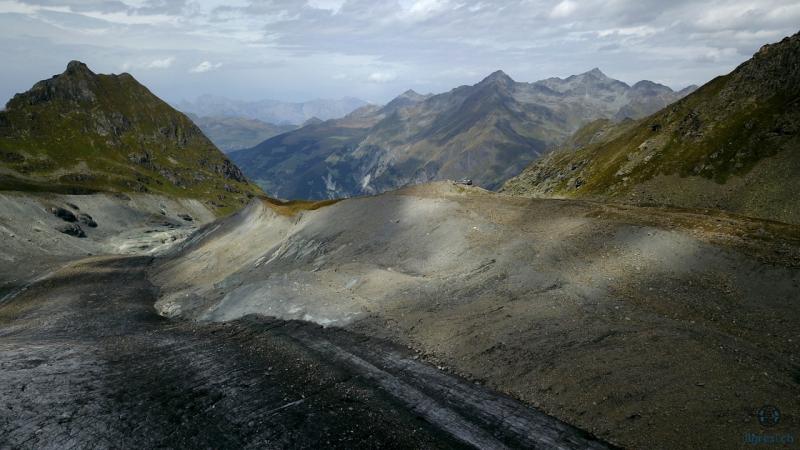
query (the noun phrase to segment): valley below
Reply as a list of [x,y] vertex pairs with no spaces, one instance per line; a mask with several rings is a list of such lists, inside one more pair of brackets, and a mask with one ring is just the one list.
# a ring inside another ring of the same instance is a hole
[[[741,448],[745,434],[761,432],[755,413],[764,404],[778,405],[783,417],[775,433],[796,431],[800,414],[797,293],[800,288],[800,229],[796,226],[705,210],[599,204],[588,201],[520,198],[440,181],[375,196],[320,203],[253,200],[246,209],[218,221],[201,203],[142,194],[121,197],[108,194],[66,196],[5,193],[0,200],[3,222],[0,318],[1,440],[14,448],[117,446],[315,447],[492,448]],[[97,224],[80,239],[57,230],[65,222],[53,208],[89,214]]]

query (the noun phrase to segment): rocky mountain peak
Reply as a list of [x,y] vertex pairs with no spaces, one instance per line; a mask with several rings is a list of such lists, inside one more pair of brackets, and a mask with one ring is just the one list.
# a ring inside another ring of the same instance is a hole
[[609,78],[598,68],[596,67],[585,73],[583,75],[589,76],[602,79]]
[[497,70],[482,80],[480,84],[484,85],[488,84],[505,85],[511,85],[516,82],[502,70]]
[[96,100],[95,89],[99,77],[89,69],[87,65],[79,61],[70,61],[63,73],[37,83],[27,92],[15,95],[8,103],[7,108],[23,108],[27,105],[35,105],[59,100],[74,103],[91,103]]
[[[0,155],[20,149],[32,154],[44,170],[37,171],[35,183],[45,183],[49,189],[89,189],[93,191],[134,192],[153,192],[201,199],[214,209],[229,211],[240,206],[259,191],[245,179],[240,170],[217,149],[189,119],[154,95],[130,75],[96,74],[80,61],[71,61],[63,73],[36,83],[29,91],[13,96],[1,120],[8,126],[0,127]],[[20,156],[11,164],[0,164],[0,170],[29,174],[28,156]],[[79,163],[85,168],[80,172],[69,172]]]
[[674,91],[667,86],[648,80],[643,80],[636,83],[631,87],[635,92],[646,93],[653,95],[659,94],[661,93],[666,94],[671,93]]
[[425,97],[421,94],[418,93],[412,89],[409,89],[399,96],[399,97],[411,99],[421,99]]
[[800,32],[776,43],[763,46],[752,58],[739,66],[732,74],[734,81],[731,87],[739,90],[741,95],[771,96],[778,92],[791,95],[797,95],[800,91]]
[[66,69],[64,73],[66,75],[72,75],[79,74],[94,75],[94,73],[90,70],[86,64],[80,61],[74,60],[69,62]]
[[428,97],[418,93],[412,89],[409,89],[389,102],[383,107],[383,111],[390,113],[395,111],[401,108],[416,104],[425,100]]

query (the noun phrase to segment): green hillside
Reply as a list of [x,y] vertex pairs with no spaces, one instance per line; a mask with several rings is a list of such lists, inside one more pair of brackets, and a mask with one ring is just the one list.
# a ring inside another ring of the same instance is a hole
[[601,135],[587,127],[578,133],[584,135],[583,145],[562,149],[533,164],[520,175],[505,184],[504,192],[532,196],[586,197],[642,204],[666,204],[685,207],[722,209],[741,214],[800,224],[800,204],[795,199],[800,186],[800,34],[775,44],[764,46],[755,56],[728,75],[716,78],[682,100],[640,121],[601,129]]
[[35,84],[29,91],[15,96],[0,114],[0,189],[9,190],[85,193],[99,191],[152,193],[199,199],[220,214],[228,213],[246,203],[249,197],[260,194],[260,190],[248,182],[239,169],[219,151],[187,117],[162,101],[128,74],[114,75],[96,75],[83,63],[72,61],[64,73]]

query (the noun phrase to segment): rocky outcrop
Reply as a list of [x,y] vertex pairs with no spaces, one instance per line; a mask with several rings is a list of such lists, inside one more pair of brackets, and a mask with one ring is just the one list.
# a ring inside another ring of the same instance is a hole
[[97,222],[88,214],[84,213],[79,213],[77,216],[79,222],[91,228],[97,228],[98,226]]
[[51,207],[50,212],[57,217],[67,222],[75,222],[78,220],[75,214],[67,209],[60,207]]
[[60,225],[55,229],[62,233],[72,236],[80,238],[85,238],[87,236],[83,229],[78,224],[72,223],[68,223],[66,224]]

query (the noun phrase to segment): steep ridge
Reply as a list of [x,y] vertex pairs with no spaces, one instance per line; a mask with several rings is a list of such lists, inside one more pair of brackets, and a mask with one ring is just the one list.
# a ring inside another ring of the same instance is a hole
[[565,79],[553,78],[534,83],[518,83],[499,70],[473,86],[462,86],[440,95],[422,95],[409,90],[382,107],[369,106],[360,109],[345,118],[312,125],[268,140],[253,148],[232,153],[231,157],[246,173],[271,195],[283,198],[320,199],[378,193],[411,184],[444,179],[471,178],[479,185],[492,189],[524,168],[530,162],[562,142],[583,124],[599,118],[621,120],[628,116],[642,117],[680,98],[683,94],[650,82],[639,83],[633,87],[607,77],[596,68],[590,72]]
[[222,221],[207,225],[151,270],[150,277],[162,296],[155,307],[165,316],[225,322],[252,314],[311,321],[390,340],[414,349],[422,359],[532,404],[546,412],[626,448],[704,448],[711,438],[719,448],[738,448],[744,432],[761,432],[751,410],[774,398],[787,419],[774,432],[789,432],[799,426],[798,394],[795,334],[800,319],[795,301],[800,283],[800,230],[787,224],[678,210],[608,206],[578,201],[518,198],[440,181],[375,196],[344,200],[328,205],[281,205],[260,201]]
[[519,175],[505,184],[504,192],[530,196],[581,197],[644,204],[666,204],[686,207],[722,209],[746,215],[800,224],[800,205],[795,199],[800,186],[800,33],[776,43],[764,46],[749,60],[727,75],[716,78],[677,103],[635,123],[626,123],[616,127],[605,126],[599,135],[595,124],[580,131],[585,140],[582,145],[568,147],[536,162]]
[[0,189],[5,190],[87,193],[100,191],[152,193],[199,200],[222,215],[239,208],[261,190],[250,184],[238,168],[217,149],[189,119],[159,99],[130,75],[97,75],[83,63],[72,61],[64,73],[35,84],[30,91],[15,96],[0,113]]

